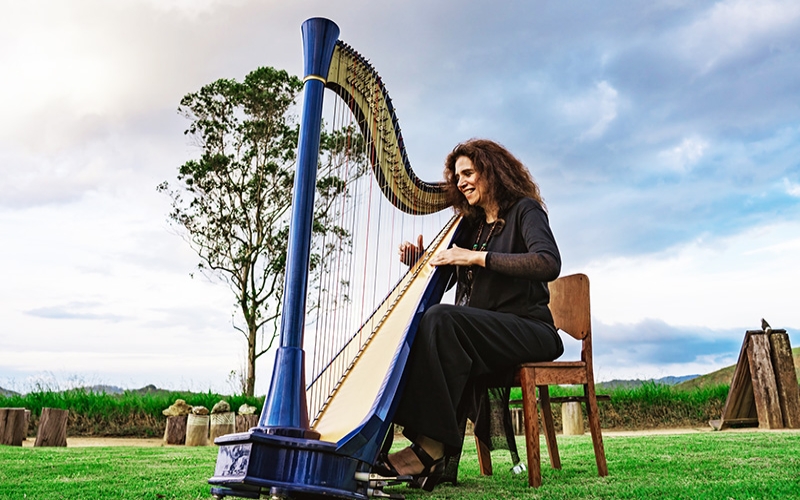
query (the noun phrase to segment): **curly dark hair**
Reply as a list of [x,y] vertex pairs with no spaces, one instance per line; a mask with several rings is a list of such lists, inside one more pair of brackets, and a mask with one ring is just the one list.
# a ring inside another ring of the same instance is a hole
[[535,200],[545,209],[545,205],[540,193],[540,189],[523,163],[499,143],[485,139],[471,139],[457,145],[446,158],[444,173],[448,200],[453,206],[456,212],[470,219],[482,218],[486,215],[481,207],[471,206],[458,188],[455,172],[455,165],[458,158],[463,157],[469,158],[486,186],[491,197],[498,205],[500,218],[515,203],[521,198],[529,197]]

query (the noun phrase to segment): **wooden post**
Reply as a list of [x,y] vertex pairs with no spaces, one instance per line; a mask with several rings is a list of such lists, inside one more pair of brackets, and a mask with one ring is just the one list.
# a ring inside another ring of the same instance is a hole
[[509,408],[512,425],[513,431],[515,435],[524,435],[524,416],[522,408]]
[[185,445],[187,429],[187,415],[182,415],[180,416],[168,416],[165,431],[164,440],[167,445]]
[[708,422],[712,427],[719,430],[735,426],[758,426],[765,429],[800,428],[800,388],[797,383],[789,340],[785,330],[779,329],[770,329],[767,324],[766,331],[759,330],[746,332],[721,419]]
[[222,413],[212,413],[210,421],[210,441],[213,442],[216,438],[224,435],[235,433],[235,412],[224,412]]
[[244,432],[258,425],[259,415],[253,414],[240,414],[235,416],[235,432]]
[[759,422],[759,428],[772,429],[783,428],[783,422],[774,370],[772,366],[770,345],[768,335],[762,334],[751,335],[748,350],[748,358],[752,375],[753,391]]
[[66,436],[67,422],[69,412],[66,410],[51,408],[43,408],[41,416],[36,440],[34,446],[37,447],[42,446],[63,447],[67,446]]
[[783,420],[784,428],[800,428],[800,388],[798,384],[794,367],[794,362],[788,334],[784,332],[774,332],[769,335],[772,361],[775,373],[777,388]]
[[583,414],[580,401],[562,403],[562,419],[563,435],[584,435]]
[[22,442],[25,434],[25,408],[0,408],[0,444],[5,445],[18,446],[22,446]]
[[209,421],[209,415],[199,415],[189,414],[187,420],[186,435],[185,446],[204,446],[208,445]]

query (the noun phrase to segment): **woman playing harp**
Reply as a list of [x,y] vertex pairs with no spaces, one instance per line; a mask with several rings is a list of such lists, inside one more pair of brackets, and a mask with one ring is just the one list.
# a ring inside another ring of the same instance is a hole
[[[424,314],[411,350],[407,366],[407,379],[394,420],[412,442],[411,446],[393,454],[379,456],[373,471],[385,476],[415,475],[424,489],[431,491],[442,475],[445,456],[458,453],[462,445],[465,418],[477,421],[481,396],[485,393],[487,377],[510,373],[519,363],[552,360],[563,354],[563,347],[548,306],[549,294],[547,283],[558,278],[561,264],[559,253],[537,185],[523,164],[502,146],[492,141],[473,139],[456,146],[446,159],[444,174],[449,198],[457,213],[463,216],[462,229],[450,248],[430,259],[431,266],[454,266],[457,278],[456,305],[436,304]],[[406,242],[400,246],[401,259],[408,265],[423,251],[421,237],[416,245]],[[476,421],[476,429],[486,428],[485,422]]]

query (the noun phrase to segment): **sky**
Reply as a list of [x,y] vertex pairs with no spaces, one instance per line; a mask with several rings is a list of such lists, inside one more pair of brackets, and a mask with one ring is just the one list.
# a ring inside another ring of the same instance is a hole
[[[302,76],[301,22],[310,17],[328,17],[340,26],[341,38],[369,59],[380,73],[396,107],[412,166],[423,180],[440,180],[443,159],[458,141],[482,136],[503,143],[530,168],[542,191],[563,259],[562,274],[585,272],[591,280],[596,380],[704,374],[736,362],[745,331],[760,328],[760,318],[789,331],[793,347],[800,346],[800,57],[800,4],[794,1],[490,1],[462,0],[385,2],[365,1],[130,0],[0,1],[0,303],[0,386],[24,392],[37,387],[106,384],[134,389],[151,383],[164,388],[231,393],[237,386],[228,375],[243,366],[245,342],[231,324],[238,322],[229,288],[194,273],[199,258],[167,220],[170,200],[154,188],[164,180],[174,181],[179,166],[199,153],[183,133],[189,122],[176,112],[181,97],[219,78],[240,79],[258,66],[272,66]],[[273,362],[264,357],[257,368],[257,393],[266,393]]]

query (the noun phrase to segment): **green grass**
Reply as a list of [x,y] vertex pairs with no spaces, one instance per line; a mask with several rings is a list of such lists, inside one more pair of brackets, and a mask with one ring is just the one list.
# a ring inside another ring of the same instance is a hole
[[82,500],[111,499],[210,499],[208,486],[205,482],[213,471],[217,447],[95,447],[73,448],[22,448],[0,447],[0,499],[59,499]]
[[[432,494],[395,486],[390,491],[404,494],[409,499],[580,499],[738,499],[800,498],[800,433],[795,431],[764,432],[742,431],[648,436],[605,436],[605,443],[610,475],[602,479],[597,475],[589,436],[558,436],[563,470],[553,470],[543,456],[543,486],[536,490],[528,488],[525,475],[513,476],[508,471],[511,464],[507,452],[493,452],[495,476],[479,477],[476,454],[471,439],[467,439],[459,473],[459,486],[440,485]],[[0,499],[210,499],[207,480],[213,471],[217,447],[206,447],[165,447],[35,448],[0,447]],[[520,437],[520,449],[524,450],[524,442]]]

